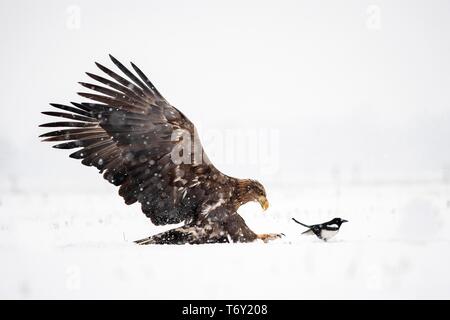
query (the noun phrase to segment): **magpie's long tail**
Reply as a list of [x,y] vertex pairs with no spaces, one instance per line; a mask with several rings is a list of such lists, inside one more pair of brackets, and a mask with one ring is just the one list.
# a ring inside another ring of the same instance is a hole
[[294,218],[292,218],[292,220],[301,225],[305,227],[310,228],[310,226],[304,224],[298,221]]

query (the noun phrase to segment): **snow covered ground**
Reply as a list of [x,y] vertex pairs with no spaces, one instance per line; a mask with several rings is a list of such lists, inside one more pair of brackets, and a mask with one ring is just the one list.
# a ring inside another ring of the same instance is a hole
[[[235,244],[191,246],[136,246],[132,241],[166,229],[154,226],[141,214],[138,205],[127,207],[114,192],[80,194],[63,191],[43,194],[14,190],[4,191],[0,196],[0,298],[62,298],[66,299],[91,298],[206,299],[257,298],[280,299],[339,298],[376,299],[411,298],[450,298],[450,185],[442,183],[412,183],[333,186],[329,185],[277,187],[267,188],[271,208],[264,214],[256,204],[243,206],[241,213],[252,228],[259,232],[284,232],[286,237],[273,243]],[[303,229],[289,220],[292,216],[306,223],[322,222],[337,216],[350,220],[333,240],[326,244],[313,237],[299,235]]]

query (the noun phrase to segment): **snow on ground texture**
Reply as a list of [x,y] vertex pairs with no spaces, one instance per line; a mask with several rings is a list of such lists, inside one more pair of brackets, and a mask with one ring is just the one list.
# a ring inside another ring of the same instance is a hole
[[[450,298],[450,185],[436,183],[396,184],[297,187],[267,190],[271,208],[264,214],[256,204],[245,205],[240,211],[251,228],[258,232],[283,232],[287,237],[272,243],[195,245],[175,246],[137,246],[131,242],[168,228],[154,226],[142,214],[138,205],[126,206],[115,193],[71,194],[63,191],[50,194],[27,193],[18,191],[0,194],[0,298],[71,298],[226,299],[265,298],[269,299],[348,298],[371,298],[380,299],[403,298]],[[299,236],[304,229],[292,222],[291,216],[305,223],[320,223],[337,216],[349,220],[334,239],[325,243],[311,236]]]

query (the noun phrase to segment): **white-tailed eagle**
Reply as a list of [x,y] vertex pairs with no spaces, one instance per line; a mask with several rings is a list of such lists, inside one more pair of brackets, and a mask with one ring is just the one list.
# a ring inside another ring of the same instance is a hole
[[98,63],[98,67],[106,76],[87,73],[97,84],[79,82],[94,93],[78,93],[92,102],[71,103],[71,105],[51,104],[57,111],[42,112],[46,115],[61,118],[58,122],[45,123],[40,126],[57,130],[42,134],[43,141],[60,142],[53,147],[60,149],[78,149],[69,156],[81,160],[82,164],[98,168],[105,179],[119,188],[119,193],[128,205],[139,202],[143,212],[156,225],[174,224],[184,222],[183,226],[137,241],[140,244],[195,244],[225,242],[250,242],[259,239],[266,241],[277,238],[277,234],[255,234],[236,211],[240,206],[250,201],[258,201],[265,210],[268,206],[265,189],[259,182],[248,179],[239,179],[227,176],[214,167],[203,150],[192,122],[162,96],[141,70],[132,63],[133,73],[111,55],[111,60],[124,75],[119,74]]

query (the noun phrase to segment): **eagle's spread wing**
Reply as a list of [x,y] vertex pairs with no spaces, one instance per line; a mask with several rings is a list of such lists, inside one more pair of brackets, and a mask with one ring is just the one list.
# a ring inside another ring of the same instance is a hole
[[[62,149],[82,148],[69,156],[81,160],[84,165],[97,167],[103,174],[104,178],[115,185],[120,186],[119,193],[128,205],[139,201],[142,205],[142,211],[156,224],[178,223],[191,217],[205,200],[208,190],[218,190],[228,178],[217,170],[208,160],[199,144],[194,125],[178,110],[167,102],[139,68],[132,64],[137,76],[111,56],[111,60],[126,75],[126,78],[97,63],[97,65],[109,78],[87,73],[89,77],[104,85],[84,83],[79,84],[97,93],[78,93],[82,96],[95,101],[95,103],[77,103],[71,102],[72,106],[56,104],[50,105],[66,112],[54,111],[42,113],[51,116],[69,119],[65,121],[46,123],[40,127],[57,127],[58,130],[40,135],[47,141],[67,141],[53,146]],[[201,153],[201,162],[195,161],[196,155],[192,151],[190,163],[175,163],[171,156],[175,146],[183,142],[178,131],[188,132],[194,149]]]

